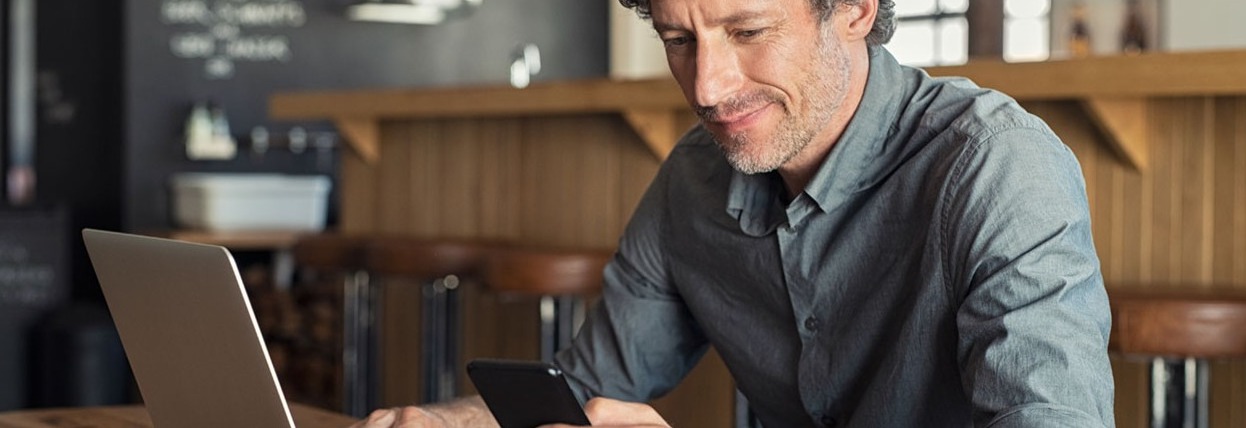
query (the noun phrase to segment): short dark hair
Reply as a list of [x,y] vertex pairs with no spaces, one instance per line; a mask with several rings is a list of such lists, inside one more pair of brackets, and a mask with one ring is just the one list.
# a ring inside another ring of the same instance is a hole
[[[887,43],[895,32],[896,23],[894,7],[894,0],[879,0],[879,6],[872,29],[866,40],[869,45],[881,45]],[[828,19],[835,8],[845,4],[853,5],[862,0],[809,0],[815,11],[819,12],[820,16],[823,20]],[[618,0],[623,6],[634,10],[643,19],[651,18],[650,0]]]

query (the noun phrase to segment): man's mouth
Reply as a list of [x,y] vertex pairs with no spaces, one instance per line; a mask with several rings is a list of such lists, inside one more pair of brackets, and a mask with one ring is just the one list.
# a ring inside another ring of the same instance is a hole
[[715,115],[707,119],[708,125],[722,129],[726,133],[731,134],[741,132],[750,127],[760,120],[765,112],[774,104],[771,102],[767,102],[745,109],[739,109],[725,114]]

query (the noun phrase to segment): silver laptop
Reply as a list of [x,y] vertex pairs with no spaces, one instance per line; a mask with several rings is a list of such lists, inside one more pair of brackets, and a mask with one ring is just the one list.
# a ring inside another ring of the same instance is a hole
[[96,230],[84,229],[83,235],[90,257],[151,419],[155,427],[293,427],[293,420],[272,366],[234,260],[228,251],[222,247]]

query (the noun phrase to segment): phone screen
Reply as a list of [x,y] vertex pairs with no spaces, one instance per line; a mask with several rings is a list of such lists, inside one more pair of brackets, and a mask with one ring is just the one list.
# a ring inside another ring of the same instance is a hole
[[528,361],[477,359],[467,363],[468,375],[501,428],[531,428],[546,424],[561,423],[586,426],[591,425],[559,369],[547,363]]

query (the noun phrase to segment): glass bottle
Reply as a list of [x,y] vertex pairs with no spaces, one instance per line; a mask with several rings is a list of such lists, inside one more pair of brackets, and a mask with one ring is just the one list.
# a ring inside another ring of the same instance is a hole
[[1082,58],[1090,56],[1091,52],[1091,39],[1089,29],[1086,20],[1086,5],[1082,2],[1078,2],[1073,6],[1071,29],[1069,37],[1069,47],[1070,55],[1074,58]]
[[1142,20],[1141,7],[1138,0],[1129,0],[1127,3],[1126,15],[1122,35],[1121,44],[1122,52],[1129,55],[1138,54],[1148,49],[1147,37],[1147,33],[1145,25]]

